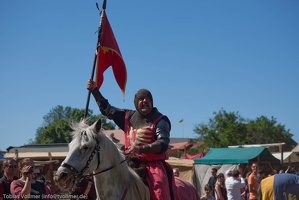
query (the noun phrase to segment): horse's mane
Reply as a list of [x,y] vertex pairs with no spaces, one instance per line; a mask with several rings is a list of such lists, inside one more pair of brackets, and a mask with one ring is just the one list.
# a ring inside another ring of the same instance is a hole
[[[115,143],[103,133],[103,129],[101,129],[98,133],[94,133],[91,126],[88,125],[88,118],[83,118],[85,119],[82,119],[78,122],[71,122],[71,124],[70,126],[72,129],[71,135],[73,139],[71,143],[74,141],[80,141],[81,139],[81,133],[85,131],[87,135],[88,138],[92,141],[93,139],[97,139],[100,141],[102,141],[110,147],[115,146],[122,158],[124,158],[125,157],[123,153],[117,144]],[[112,143],[114,145],[111,145]],[[110,142],[111,144],[109,144]]]
[[79,122],[73,121],[70,123],[70,126],[73,131],[72,130],[71,135],[73,138],[74,141],[78,135],[82,133],[81,132],[89,127],[88,123],[87,125],[88,119],[86,118],[82,119]]
[[[140,179],[139,175],[132,169],[129,167],[124,167],[128,164],[126,163],[121,163],[122,161],[126,159],[124,154],[117,144],[115,143],[103,133],[103,129],[98,132],[99,133],[94,133],[92,129],[94,127],[87,125],[88,119],[82,119],[78,122],[73,122],[69,125],[73,130],[71,134],[73,139],[69,145],[71,146],[80,143],[82,135],[80,133],[85,132],[90,142],[95,143],[93,144],[94,146],[96,142],[95,139],[96,139],[100,142],[100,146],[101,146],[105,147],[107,151],[104,155],[110,159],[114,159],[114,161],[112,161],[115,166],[120,166],[119,174],[116,176],[121,177],[126,180],[126,182],[131,179]],[[108,155],[110,154],[111,156]]]

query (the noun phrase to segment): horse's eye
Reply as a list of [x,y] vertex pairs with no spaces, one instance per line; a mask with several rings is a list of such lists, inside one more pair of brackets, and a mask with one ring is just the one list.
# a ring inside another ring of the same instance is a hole
[[87,146],[83,146],[82,148],[81,146],[81,151],[87,151],[88,149],[88,147]]

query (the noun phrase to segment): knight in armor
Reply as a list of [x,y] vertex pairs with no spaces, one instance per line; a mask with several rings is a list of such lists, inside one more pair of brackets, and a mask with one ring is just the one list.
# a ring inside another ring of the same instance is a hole
[[168,149],[170,138],[170,134],[171,124],[167,116],[160,113],[156,107],[153,107],[153,98],[151,92],[146,89],[141,89],[135,94],[134,103],[136,110],[122,109],[114,107],[109,104],[108,100],[103,97],[94,81],[88,80],[87,85],[87,89],[91,91],[98,106],[102,114],[115,122],[117,126],[123,130],[125,134],[125,147],[128,153],[135,154],[141,162],[145,163],[147,170],[146,181],[149,188],[152,200],[173,200],[175,197],[175,183],[172,169],[169,164],[164,161],[168,159]]
[[31,200],[36,200],[40,199],[47,200],[51,200],[55,199],[55,196],[54,196],[46,185],[40,181],[36,181],[33,177],[34,171],[34,161],[29,158],[25,158],[20,161],[20,170],[21,176],[19,179],[12,181],[11,186],[10,184],[10,189],[12,196],[11,200],[12,199]]
[[3,161],[3,168],[4,174],[2,178],[0,180],[0,200],[5,200],[10,199],[9,196],[10,195],[11,195],[10,189],[10,185],[12,181],[18,179],[15,175],[16,175],[17,168],[17,164],[15,160],[13,159],[7,159]]

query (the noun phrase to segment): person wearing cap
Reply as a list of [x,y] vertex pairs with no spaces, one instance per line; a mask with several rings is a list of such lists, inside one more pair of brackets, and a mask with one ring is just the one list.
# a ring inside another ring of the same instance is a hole
[[169,164],[164,161],[168,159],[167,149],[169,145],[171,124],[167,116],[160,113],[157,108],[153,106],[153,98],[151,92],[146,89],[139,89],[135,95],[134,100],[135,110],[117,108],[109,104],[108,100],[103,97],[94,81],[88,80],[87,85],[87,89],[90,90],[102,114],[115,122],[117,126],[125,132],[125,147],[128,153],[134,154],[140,161],[145,163],[148,172],[146,177],[146,181],[150,189],[151,199],[160,199],[167,200],[174,199],[175,189],[176,190],[173,172]]
[[227,178],[225,181],[225,183],[227,191],[227,199],[230,200],[240,200],[242,199],[241,194],[241,189],[245,187],[245,185],[246,185],[244,180],[241,176],[240,178],[240,174],[239,170],[233,170],[232,173],[232,177]]
[[226,173],[226,178],[228,178],[232,176],[232,171],[231,170],[227,170]]

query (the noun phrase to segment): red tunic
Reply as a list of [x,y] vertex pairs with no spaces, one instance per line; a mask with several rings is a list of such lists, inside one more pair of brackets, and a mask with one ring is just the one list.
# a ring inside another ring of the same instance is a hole
[[[135,155],[141,160],[145,162],[149,173],[147,174],[146,178],[149,188],[152,200],[171,200],[168,181],[167,172],[164,166],[166,166],[171,173],[172,185],[173,193],[175,197],[176,192],[176,188],[174,178],[171,167],[164,161],[168,158],[168,154],[166,150],[166,152],[160,154],[150,153],[143,153]],[[130,123],[129,119],[129,115],[127,112],[125,123],[125,147],[127,148],[133,145],[137,146],[141,146],[152,143],[156,141],[156,134],[155,132],[157,123],[160,121],[163,116],[161,116],[155,120],[155,122],[149,126],[146,126],[138,129],[134,129]]]

